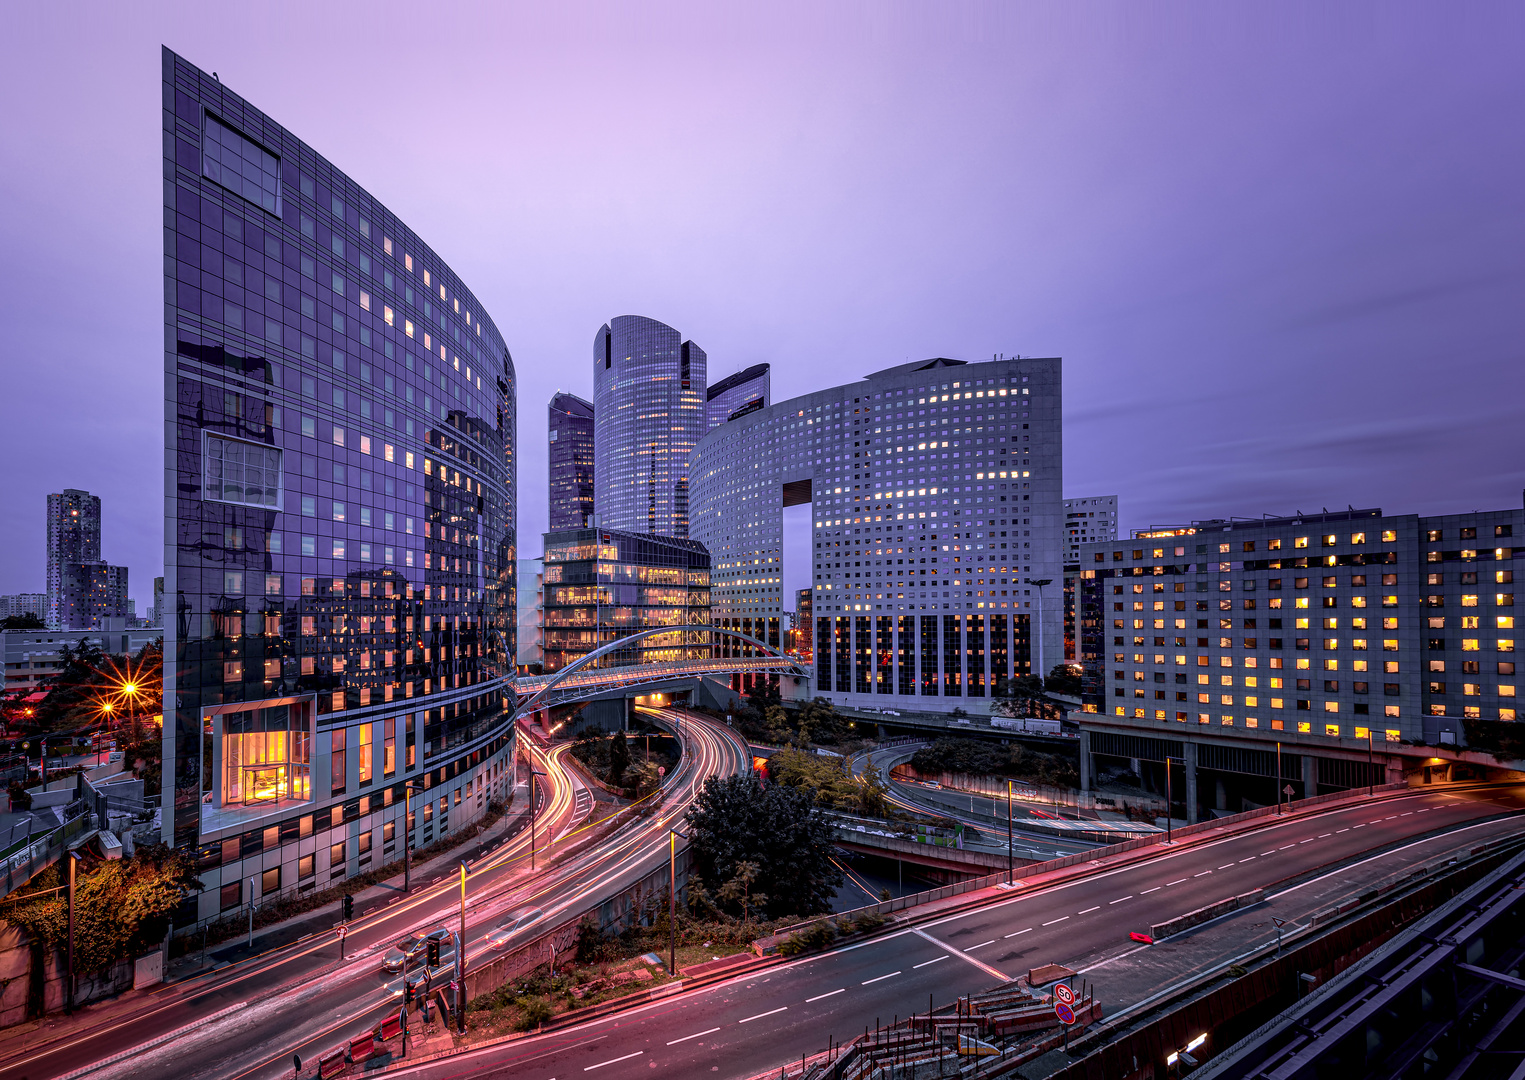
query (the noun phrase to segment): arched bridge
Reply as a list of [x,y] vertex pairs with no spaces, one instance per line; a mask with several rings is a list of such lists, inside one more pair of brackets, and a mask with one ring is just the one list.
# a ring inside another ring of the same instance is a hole
[[[515,716],[524,717],[544,708],[598,697],[611,691],[655,687],[688,677],[756,673],[810,677],[810,670],[779,650],[740,632],[708,625],[685,625],[648,628],[604,645],[552,674],[517,678],[513,684],[520,700]],[[676,639],[670,651],[682,654],[680,658],[651,660],[652,646],[642,644],[659,637]]]

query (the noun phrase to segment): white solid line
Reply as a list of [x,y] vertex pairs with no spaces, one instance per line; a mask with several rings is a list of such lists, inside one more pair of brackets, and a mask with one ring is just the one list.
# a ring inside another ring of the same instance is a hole
[[1029,927],[1011,934],[1004,935],[1005,938],[1011,938],[1029,932],[1033,928]]
[[845,988],[841,988],[830,992],[806,999],[806,1003],[812,1003],[816,1001],[831,997],[841,993],[845,992]]
[[1083,915],[1095,911],[1099,910],[1099,905],[1090,908],[1084,909],[1076,914]]
[[787,1010],[787,1006],[761,1013],[738,1021],[738,1023],[746,1023],[750,1021],[768,1016]]
[[897,976],[903,972],[897,969],[897,971],[862,982],[860,985],[867,985],[893,977]]
[[1193,875],[1193,878],[1198,878],[1202,876],[1206,876],[1212,873],[1212,870],[1209,870]]
[[1071,917],[1066,916],[1049,922],[1042,923],[1042,926],[1046,927],[1050,925],[1054,925],[1061,922],[1066,921]]
[[666,1045],[671,1046],[710,1034],[719,1031],[720,1027],[713,1027],[704,1031],[678,1039],[669,1041]]
[[948,954],[943,955],[933,959],[913,966],[913,969],[918,969],[941,961],[948,958]]
[[1140,895],[1146,895],[1154,891],[1158,891],[1163,887],[1155,887],[1150,889],[1142,891]]
[[985,946],[994,943],[996,939],[991,939],[974,946],[966,948],[964,952],[971,952],[977,949]]
[[1109,902],[1109,906],[1133,898],[1131,894],[1130,895],[1117,899],[1113,901]]
[[644,1051],[637,1051],[630,1054],[590,1066],[585,1067],[583,1071],[592,1071],[599,1068],[636,1057],[644,1054]]
[[1178,879],[1175,881],[1169,882],[1166,887],[1172,886],[1175,884],[1181,883],[1190,879]]

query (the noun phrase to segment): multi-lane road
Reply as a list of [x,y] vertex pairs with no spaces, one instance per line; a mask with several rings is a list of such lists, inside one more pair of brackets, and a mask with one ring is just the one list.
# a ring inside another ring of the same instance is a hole
[[[61,1036],[0,1061],[6,1076],[40,1079],[72,1074],[111,1077],[288,1077],[293,1053],[309,1061],[397,1008],[397,979],[387,982],[380,973],[381,958],[391,943],[412,932],[459,927],[460,877],[453,873],[353,922],[342,961],[334,938],[326,935],[159,989],[130,1008],[102,1007],[96,1023],[86,1009],[83,1024],[69,1024]],[[668,781],[660,811],[645,817],[629,814],[604,828],[575,827],[574,811],[586,810],[588,801],[561,762],[568,745],[546,750],[520,740],[537,771],[545,774],[535,790],[538,870],[529,870],[529,830],[518,832],[474,865],[467,880],[467,967],[484,946],[484,937],[513,913],[536,907],[546,913],[536,924],[547,928],[616,894],[667,860],[667,829],[681,818],[707,777],[734,773],[751,766],[746,745],[727,728],[688,715],[682,724],[683,763]],[[657,718],[677,730],[677,713],[661,712]]]
[[[1525,793],[1519,787],[1421,792],[1278,819],[1253,829],[1158,849],[1152,857],[1050,887],[1015,891],[1010,898],[651,1004],[589,1024],[459,1055],[403,1072],[427,1080],[483,1075],[543,1080],[596,1074],[594,1080],[651,1075],[722,1079],[756,1075],[861,1033],[864,1028],[984,989],[1049,961],[1084,969],[1134,949],[1126,935],[1229,896],[1297,877],[1360,860],[1387,860],[1396,871],[1414,856],[1403,848],[1435,831],[1462,830],[1455,843],[1514,826],[1487,820],[1525,810]],[[1292,908],[1308,894],[1290,890],[1285,903]]]

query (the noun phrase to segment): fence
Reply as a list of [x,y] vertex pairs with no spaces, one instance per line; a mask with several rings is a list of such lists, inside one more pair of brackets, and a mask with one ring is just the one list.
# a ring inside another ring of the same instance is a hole
[[8,895],[25,884],[60,857],[70,841],[92,826],[92,815],[79,813],[70,820],[33,840],[5,860],[0,885],[0,897]]

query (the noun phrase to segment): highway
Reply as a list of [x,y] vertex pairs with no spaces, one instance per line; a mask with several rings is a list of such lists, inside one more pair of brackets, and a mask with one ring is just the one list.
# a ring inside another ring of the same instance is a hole
[[[1518,788],[1430,790],[1282,819],[1245,831],[1164,848],[1149,859],[1034,891],[698,990],[679,994],[602,1020],[401,1070],[409,1078],[513,1077],[517,1080],[565,1080],[592,1072],[600,1080],[650,1075],[715,1078],[749,1077],[826,1048],[828,1039],[846,1040],[870,1027],[996,984],[1044,963],[1059,962],[1081,970],[1147,946],[1130,945],[1126,935],[1220,899],[1355,860],[1387,860],[1395,871],[1406,864],[1402,846],[1433,832],[1466,829],[1455,841],[1516,829],[1514,821],[1480,823],[1525,809],[1525,790]],[[1284,910],[1298,918],[1297,905],[1315,902],[1289,887]],[[1097,991],[1106,1007],[1105,980]]]
[[[292,1053],[309,1060],[371,1026],[399,1005],[399,980],[385,981],[380,970],[382,954],[399,937],[440,927],[459,929],[460,887],[455,873],[352,922],[342,962],[334,938],[322,936],[146,994],[142,1007],[126,1014],[105,1004],[102,1023],[0,1064],[7,1076],[44,1079],[69,1074],[108,1077],[290,1077]],[[520,745],[544,776],[536,789],[538,870],[530,872],[528,829],[513,835],[473,867],[467,882],[467,970],[487,934],[512,912],[539,907],[546,915],[536,924],[545,929],[623,889],[667,858],[667,828],[684,814],[705,778],[748,769],[751,758],[743,742],[724,726],[688,714],[681,725],[685,751],[682,764],[666,782],[661,810],[647,818],[626,812],[606,836],[574,825],[573,810],[590,804],[560,761],[570,748],[565,744],[544,750],[525,737]],[[658,709],[657,719],[677,731],[677,713]],[[548,841],[555,859],[545,858]]]

